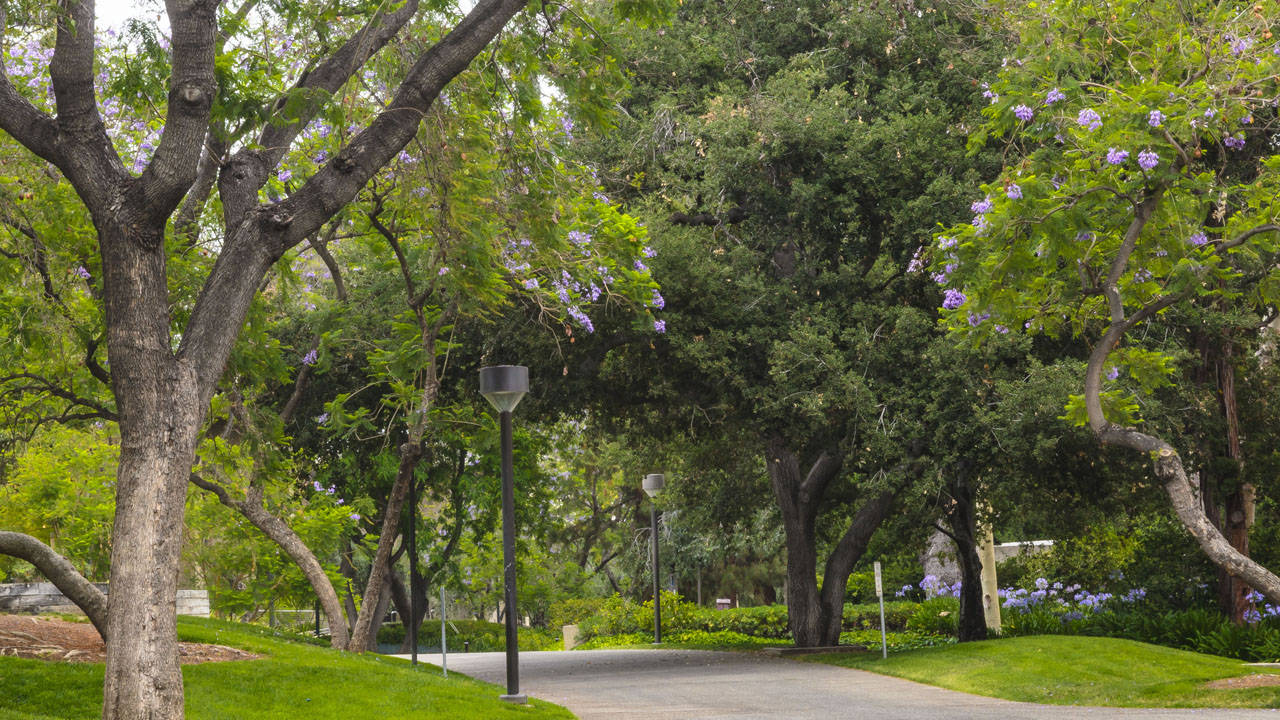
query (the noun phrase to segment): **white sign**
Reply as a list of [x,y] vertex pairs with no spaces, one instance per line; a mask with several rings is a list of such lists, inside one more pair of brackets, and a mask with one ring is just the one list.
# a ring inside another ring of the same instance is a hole
[[873,562],[875,582],[875,592],[878,597],[883,597],[882,574],[880,561]]

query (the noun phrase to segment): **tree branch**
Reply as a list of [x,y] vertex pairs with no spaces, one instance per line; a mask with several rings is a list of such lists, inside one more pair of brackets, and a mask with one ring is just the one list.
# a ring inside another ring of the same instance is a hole
[[104,640],[108,640],[107,597],[97,587],[81,575],[67,559],[39,540],[31,536],[16,532],[0,531],[0,554],[16,557],[32,564],[69,599],[82,610]]

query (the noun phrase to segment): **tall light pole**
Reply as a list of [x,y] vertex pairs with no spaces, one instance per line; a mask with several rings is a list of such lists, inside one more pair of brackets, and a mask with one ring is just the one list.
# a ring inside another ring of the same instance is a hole
[[661,643],[661,609],[659,549],[657,515],[656,505],[653,501],[665,485],[665,475],[660,473],[645,475],[642,486],[644,491],[651,499],[651,525],[652,547],[654,620],[654,644]]
[[503,540],[506,636],[506,667],[507,693],[499,697],[503,700],[519,704],[527,703],[527,697],[519,692],[518,644],[514,542],[514,500],[512,411],[529,389],[528,367],[504,365],[485,367],[480,370],[480,392],[500,413],[503,522]]

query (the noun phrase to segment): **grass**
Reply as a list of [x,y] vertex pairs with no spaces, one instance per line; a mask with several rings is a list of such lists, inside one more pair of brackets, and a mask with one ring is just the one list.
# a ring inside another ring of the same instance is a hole
[[[446,681],[435,667],[424,665],[414,671],[406,661],[374,655],[351,655],[271,636],[270,630],[236,623],[181,617],[178,630],[181,640],[229,645],[267,656],[260,660],[202,664],[184,667],[187,718],[191,720],[282,720],[303,717],[313,720],[356,720],[364,718],[390,718],[420,720],[441,718],[480,719],[515,717],[543,719],[575,717],[564,708],[535,700],[528,706],[513,706],[497,699],[503,689],[453,674]],[[0,674],[5,692],[0,693],[0,717],[33,720],[90,720],[100,717],[103,668],[101,664],[79,664],[0,658]]]
[[1270,668],[1248,666],[1240,661],[1114,638],[1045,635],[966,643],[907,651],[882,660],[878,653],[862,655],[814,655],[804,660],[861,669],[970,693],[1011,700],[1051,704],[1126,707],[1229,707],[1280,708],[1280,687],[1227,690],[1206,690],[1203,683],[1223,678],[1273,672]]

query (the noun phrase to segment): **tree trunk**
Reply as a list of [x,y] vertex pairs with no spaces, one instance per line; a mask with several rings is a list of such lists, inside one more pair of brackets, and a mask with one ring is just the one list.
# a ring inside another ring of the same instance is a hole
[[370,641],[371,633],[376,633],[376,629],[370,630],[382,617],[375,612],[379,606],[385,614],[384,589],[388,585],[387,576],[390,571],[390,558],[394,541],[398,533],[400,518],[408,492],[408,484],[412,479],[421,450],[420,446],[407,442],[400,447],[401,457],[398,472],[389,496],[377,549],[370,568],[370,573],[358,618],[353,629],[349,649],[354,652],[365,652],[373,646]]
[[848,528],[827,559],[822,588],[817,585],[816,523],[818,508],[829,485],[840,474],[841,460],[833,451],[822,452],[802,480],[798,460],[780,437],[775,436],[767,442],[767,464],[774,491],[782,516],[787,548],[787,567],[786,580],[789,623],[795,645],[799,647],[837,646],[842,628],[845,589],[854,564],[861,558],[872,535],[888,514],[893,498],[891,493],[884,493],[865,502],[855,515]]
[[[1235,369],[1232,360],[1233,346],[1229,341],[1221,345],[1216,357],[1219,397],[1227,428],[1226,449],[1228,458],[1234,460],[1238,470],[1242,470],[1244,461],[1240,437],[1239,419],[1235,386]],[[1224,499],[1222,529],[1227,540],[1234,549],[1245,557],[1249,557],[1249,533],[1252,522],[1254,490],[1252,485],[1237,482],[1236,486]],[[1219,576],[1220,599],[1224,610],[1235,624],[1242,625],[1251,604],[1245,597],[1251,588],[1237,577],[1220,569]]]
[[0,553],[21,559],[33,565],[69,599],[83,611],[103,639],[107,639],[108,615],[107,598],[97,587],[82,576],[67,559],[36,538],[21,533],[0,531]]
[[953,502],[947,509],[948,522],[951,527],[951,537],[957,547],[957,557],[961,572],[960,608],[958,622],[958,638],[960,642],[983,640],[987,639],[987,629],[981,584],[982,567],[978,552],[976,513],[974,493],[965,466],[953,470],[951,477],[951,494]]
[[214,494],[222,504],[240,513],[269,538],[283,549],[299,568],[317,595],[322,608],[329,620],[332,647],[336,649],[346,649],[349,643],[349,634],[341,603],[330,579],[313,552],[287,524],[267,511],[263,505],[261,488],[251,485],[245,501],[236,501],[223,487],[194,475],[190,478],[192,483]]

